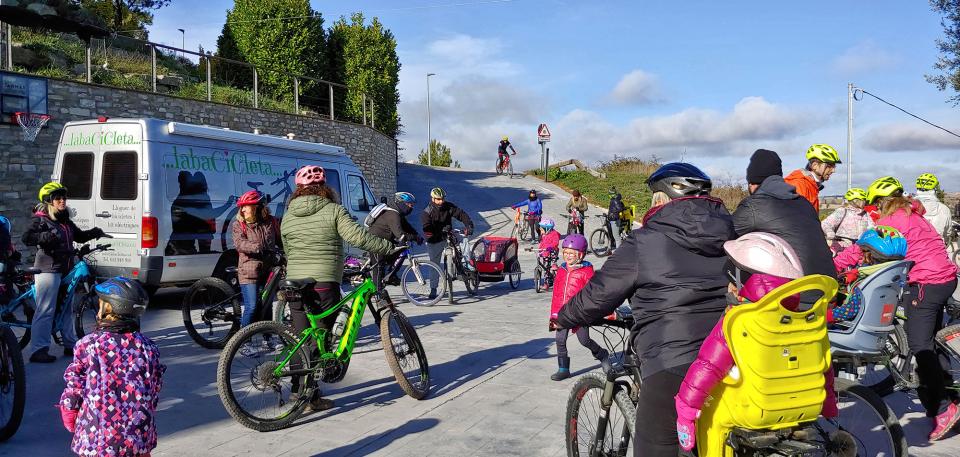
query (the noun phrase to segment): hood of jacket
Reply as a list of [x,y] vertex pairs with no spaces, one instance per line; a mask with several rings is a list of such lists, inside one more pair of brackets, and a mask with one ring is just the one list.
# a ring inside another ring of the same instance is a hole
[[327,205],[332,203],[331,201],[323,197],[312,195],[308,196],[301,196],[291,201],[287,209],[287,213],[299,217],[304,217],[312,215],[318,212]]
[[796,191],[796,187],[787,184],[782,176],[775,175],[767,177],[761,184],[760,187],[756,190],[755,194],[767,195],[777,199],[784,200],[796,199],[801,197]]
[[[663,234],[683,248],[694,253],[710,257],[725,256],[722,245],[726,241],[737,237],[733,229],[732,217],[723,204],[721,200],[710,197],[689,197],[676,199],[653,209],[644,217],[643,230],[652,230]],[[728,220],[727,224],[716,224],[718,217]]]
[[949,207],[941,203],[937,197],[935,191],[918,191],[915,200],[919,201],[925,210],[925,212],[921,214],[931,218],[937,217],[941,215],[942,210],[946,210],[947,214],[947,217],[950,217],[949,212]]

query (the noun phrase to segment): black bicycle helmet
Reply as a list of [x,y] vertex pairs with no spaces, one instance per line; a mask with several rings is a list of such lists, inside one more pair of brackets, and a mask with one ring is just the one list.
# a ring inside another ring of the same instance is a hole
[[148,305],[149,299],[145,290],[138,281],[124,277],[116,276],[105,281],[99,284],[95,287],[95,291],[100,299],[111,304],[113,314],[120,316],[133,317],[139,317],[143,315]]
[[686,163],[675,162],[665,164],[650,175],[646,182],[652,192],[663,192],[673,199],[683,197],[708,195],[712,187],[711,179],[702,171],[693,165]]

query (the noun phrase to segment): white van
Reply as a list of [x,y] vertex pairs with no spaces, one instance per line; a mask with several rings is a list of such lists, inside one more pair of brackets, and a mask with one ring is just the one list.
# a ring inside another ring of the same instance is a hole
[[239,196],[254,188],[267,196],[271,213],[282,218],[286,203],[293,191],[295,170],[304,165],[315,164],[324,167],[327,183],[341,195],[342,203],[356,220],[362,220],[377,202],[359,169],[340,147],[279,137],[155,119],[100,119],[68,122],[62,132],[52,178],[66,186],[73,219],[81,229],[99,227],[115,238],[108,241],[114,249],[97,256],[96,270],[99,277],[122,275],[138,279],[150,288],[168,285],[186,285],[198,279],[211,276],[225,277],[225,268],[236,265],[237,255],[232,242],[230,225],[237,214],[236,201]]

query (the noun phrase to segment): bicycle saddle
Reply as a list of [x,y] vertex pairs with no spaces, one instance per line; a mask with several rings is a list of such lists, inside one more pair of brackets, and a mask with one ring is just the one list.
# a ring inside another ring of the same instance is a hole
[[315,285],[317,281],[312,278],[304,278],[302,279],[285,279],[281,282],[280,287],[284,289],[292,289],[301,290],[311,288]]

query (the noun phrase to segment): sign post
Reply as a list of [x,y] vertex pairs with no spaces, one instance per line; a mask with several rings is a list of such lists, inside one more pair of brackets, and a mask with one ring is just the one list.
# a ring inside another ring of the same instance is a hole
[[545,123],[541,123],[538,127],[537,133],[538,137],[538,141],[541,147],[541,165],[545,182],[546,182],[549,162],[546,150],[545,144],[550,141],[551,133],[549,129]]

